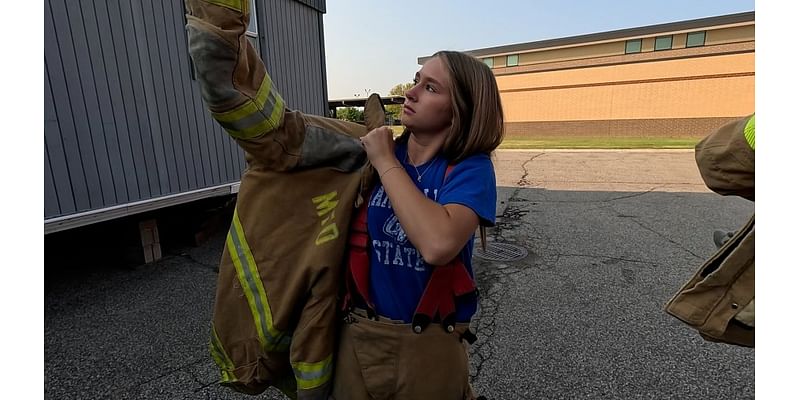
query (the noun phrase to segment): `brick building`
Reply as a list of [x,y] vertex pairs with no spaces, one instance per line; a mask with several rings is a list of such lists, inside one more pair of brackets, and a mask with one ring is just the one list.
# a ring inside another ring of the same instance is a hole
[[[755,12],[741,13],[563,38],[473,50],[466,52],[483,60],[491,67],[496,76],[503,103],[508,137],[653,137],[691,138],[703,136],[713,129],[734,118],[752,113],[755,107]],[[421,65],[428,57],[418,59]]]

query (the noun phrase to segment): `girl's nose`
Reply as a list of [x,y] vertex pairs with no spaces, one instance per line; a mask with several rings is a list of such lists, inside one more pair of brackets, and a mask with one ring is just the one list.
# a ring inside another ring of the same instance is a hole
[[405,97],[413,101],[416,101],[416,95],[414,94],[415,92],[416,85],[411,88],[405,91]]

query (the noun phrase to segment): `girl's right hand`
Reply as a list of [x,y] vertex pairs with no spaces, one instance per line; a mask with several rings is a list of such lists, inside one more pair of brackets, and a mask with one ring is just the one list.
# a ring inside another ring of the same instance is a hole
[[360,139],[365,150],[372,165],[379,171],[397,164],[397,160],[394,153],[395,145],[392,128],[386,126],[382,126],[371,131]]

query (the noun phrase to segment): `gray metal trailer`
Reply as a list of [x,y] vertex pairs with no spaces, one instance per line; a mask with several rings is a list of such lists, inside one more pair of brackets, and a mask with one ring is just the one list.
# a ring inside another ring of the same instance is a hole
[[[183,0],[44,0],[44,52],[45,216],[44,225],[46,234],[215,196],[229,195],[238,191],[238,182],[245,165],[242,151],[209,116],[202,101],[188,52]],[[325,0],[250,0],[254,11],[248,34],[264,60],[276,86],[290,108],[324,116],[328,109],[323,25]]]

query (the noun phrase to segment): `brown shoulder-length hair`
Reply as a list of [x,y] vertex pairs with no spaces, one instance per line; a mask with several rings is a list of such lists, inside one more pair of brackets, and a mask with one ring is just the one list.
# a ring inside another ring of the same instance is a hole
[[[486,64],[476,58],[461,52],[453,51],[439,51],[432,56],[442,58],[449,73],[451,85],[450,89],[452,111],[451,130],[444,143],[442,150],[444,157],[452,163],[457,163],[474,154],[483,153],[489,154],[497,148],[503,140],[504,130],[503,112],[499,92],[494,75]],[[406,141],[410,133],[407,128],[399,140]]]

